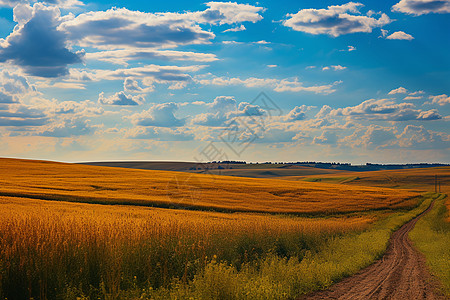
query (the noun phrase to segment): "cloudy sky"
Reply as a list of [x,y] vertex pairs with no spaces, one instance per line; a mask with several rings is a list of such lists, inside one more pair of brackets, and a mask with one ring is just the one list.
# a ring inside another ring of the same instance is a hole
[[49,0],[44,2],[29,0],[0,0],[0,156],[73,161],[118,160],[175,160],[198,161],[224,160],[271,161],[336,161],[358,163],[450,162],[450,0],[411,0],[347,2],[343,1],[288,0],[247,2],[161,1],[109,1]]

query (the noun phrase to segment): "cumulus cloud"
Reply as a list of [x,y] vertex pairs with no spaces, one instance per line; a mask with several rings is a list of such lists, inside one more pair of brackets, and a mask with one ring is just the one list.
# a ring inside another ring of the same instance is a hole
[[336,144],[338,140],[338,136],[337,136],[336,132],[332,131],[323,131],[321,135],[313,138],[313,144],[317,144],[332,145]]
[[76,42],[83,46],[93,46],[97,48],[128,48],[133,47],[138,48],[159,47],[157,48],[175,47],[179,45],[207,43],[216,36],[212,32],[202,29],[198,24],[234,24],[244,22],[256,22],[262,19],[261,12],[263,8],[245,4],[214,2],[208,2],[209,8],[203,11],[179,13],[147,13],[120,8],[113,8],[109,10],[83,13],[74,18],[63,23],[60,28],[68,33],[71,40]]
[[47,7],[40,3],[36,3],[33,7],[26,5],[20,5],[14,8],[14,15],[15,19],[18,24],[0,47],[0,62],[10,61],[17,65],[21,66],[29,75],[44,77],[56,77],[68,74],[68,65],[82,62],[83,53],[73,53],[67,47],[67,39],[66,34],[58,29],[59,24],[63,21],[58,8],[54,7]]
[[230,96],[217,96],[212,103],[207,104],[211,111],[225,113],[236,109],[237,102],[236,101],[234,97]]
[[215,98],[213,102],[209,103],[202,103],[210,112],[195,115],[191,121],[192,124],[213,127],[218,127],[229,126],[233,119],[240,117],[247,117],[251,119],[248,121],[254,122],[256,117],[262,117],[267,114],[266,110],[254,103],[240,102],[238,106],[234,97],[226,96],[220,96]]
[[443,118],[436,110],[423,111],[415,108],[414,104],[410,103],[400,103],[398,104],[391,100],[387,99],[382,99],[378,100],[374,99],[369,99],[356,106],[334,109],[328,112],[329,116],[342,116],[356,119],[396,121],[421,120],[423,121],[436,120]]
[[344,70],[348,68],[340,65],[332,65],[330,66],[326,66],[321,69],[324,70],[333,70],[335,71]]
[[245,102],[241,102],[238,107],[238,111],[240,114],[240,116],[263,116],[266,112],[260,106],[252,104]]
[[224,126],[226,122],[230,119],[229,112],[235,112],[237,108],[237,103],[234,97],[228,96],[218,96],[210,103],[206,103],[204,104],[210,112],[199,114],[193,117],[191,121],[192,124],[206,126],[215,127],[219,127]]
[[99,94],[98,102],[101,104],[108,105],[129,106],[134,106],[142,104],[145,100],[141,95],[135,96],[127,95],[122,91],[121,91],[109,97],[105,97],[103,92]]
[[199,13],[199,14],[203,20],[199,19],[200,22],[210,23],[229,24],[233,24],[245,22],[250,22],[255,23],[263,19],[259,13],[265,10],[263,7],[258,7],[247,4],[239,4],[231,2],[209,2],[205,4],[210,8],[203,12]]
[[371,124],[373,125],[369,125],[369,126],[360,140],[361,144],[367,148],[379,148],[386,147],[390,145],[398,139],[395,133],[395,128],[391,127],[385,127]]
[[325,9],[303,9],[295,14],[287,14],[288,19],[283,22],[284,26],[292,28],[294,30],[317,35],[318,34],[327,34],[335,37],[346,34],[361,32],[371,33],[374,27],[381,27],[391,22],[390,18],[385,14],[383,14],[377,19],[371,15],[361,15],[359,11],[364,5],[360,3],[349,2],[349,3],[341,5],[329,6]]
[[406,89],[403,87],[399,87],[399,88],[392,90],[387,94],[391,95],[398,94],[403,94],[408,93],[407,89]]
[[416,16],[425,14],[434,13],[450,13],[450,0],[402,0],[396,4],[392,7],[392,11],[396,12],[400,12],[408,14],[416,15]]
[[138,81],[133,78],[129,77],[127,77],[124,81],[124,91],[131,93],[145,93],[152,92],[154,89],[155,88],[151,85],[145,88],[140,87]]
[[397,31],[386,37],[386,39],[395,40],[413,40],[414,38],[413,36],[402,31]]
[[225,125],[228,120],[227,115],[224,114],[219,112],[215,112],[217,113],[202,113],[197,115],[192,118],[191,123],[194,125],[198,125],[212,127],[220,127],[225,126]]
[[179,127],[184,125],[186,121],[185,119],[178,119],[174,114],[178,108],[178,104],[171,102],[169,103],[156,104],[148,110],[132,115],[130,118],[133,124],[140,126],[168,127]]
[[429,130],[425,129],[424,126],[407,125],[404,129],[402,133],[397,136],[398,140],[397,144],[401,147],[405,148],[422,149],[446,149],[450,148],[450,135],[446,133],[440,132],[436,132]]
[[332,108],[330,106],[326,105],[324,105],[316,115],[315,118],[317,118],[322,119],[329,115],[332,110]]
[[294,121],[304,120],[306,117],[306,110],[308,109],[305,104],[301,106],[297,106],[292,109],[284,118],[284,120],[289,122]]
[[441,94],[443,95],[431,96],[428,98],[432,100],[431,104],[437,104],[443,106],[447,104],[450,104],[450,96],[445,95],[447,94]]
[[186,44],[199,44],[206,43],[216,36],[212,33],[204,30],[190,20],[186,21],[183,14],[176,14],[170,13],[156,14],[133,11],[123,8],[113,8],[106,11],[99,11],[89,12],[81,14],[76,17],[61,24],[60,28],[66,32],[71,40],[83,46],[92,46],[105,49],[128,47],[171,47]]
[[228,29],[223,31],[223,33],[230,32],[234,32],[245,31],[246,29],[246,27],[245,26],[241,24],[239,27],[236,27]]
[[15,73],[7,71],[8,70],[2,70],[4,71],[0,71],[0,83],[3,90],[4,91],[10,94],[21,94],[23,95],[29,92],[30,92],[34,91],[34,87],[31,86],[28,81],[25,77]]

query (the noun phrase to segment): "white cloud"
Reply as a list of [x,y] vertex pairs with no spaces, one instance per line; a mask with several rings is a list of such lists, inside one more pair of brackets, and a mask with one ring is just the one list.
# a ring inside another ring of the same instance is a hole
[[356,51],[356,47],[350,45],[346,47],[348,48],[346,49],[338,50],[342,52],[346,51],[347,52]]
[[[42,105],[44,109],[50,110],[59,115],[67,115],[69,114],[73,116],[82,117],[95,117],[103,114],[104,112],[103,108],[99,107],[93,102],[89,100],[81,101],[83,102],[69,101],[58,102],[54,99],[52,102]],[[47,108],[44,107],[47,105]]]
[[335,71],[344,70],[348,68],[340,65],[332,65],[330,66],[326,66],[321,69],[325,71],[328,70],[333,70]]
[[402,0],[396,4],[392,7],[392,11],[405,13],[407,14],[420,15],[432,13],[450,13],[450,0]]
[[413,36],[402,31],[397,31],[386,37],[386,39],[395,40],[413,40],[414,38]]
[[327,130],[323,131],[321,135],[313,138],[313,144],[314,144],[333,145],[337,143],[338,139],[336,132],[332,131],[325,131]]
[[389,31],[384,29],[380,29],[381,33],[381,37],[385,38],[387,35],[388,35]]
[[253,43],[261,45],[266,45],[271,44],[271,43],[264,40],[261,40]]
[[[79,6],[84,6],[84,3],[80,1],[76,0],[50,0],[48,1],[39,1],[49,5],[54,5],[63,8],[71,8]],[[19,4],[24,4],[37,2],[34,0],[30,1],[22,0],[0,0],[0,7],[11,7],[11,8],[16,6]]]
[[294,107],[285,117],[284,115],[284,120],[289,122],[303,120],[306,118],[306,112],[308,109],[309,108],[304,105],[300,106],[301,107],[298,106]]
[[326,85],[306,86],[296,78],[292,79],[283,79],[281,80],[269,78],[258,78],[252,77],[245,79],[237,78],[215,77],[209,79],[201,78],[196,79],[197,82],[203,85],[216,85],[220,86],[237,85],[242,85],[250,88],[259,87],[268,87],[272,88],[275,92],[313,92],[319,94],[329,94],[335,92],[334,86],[340,82],[335,82],[335,83]]
[[389,146],[393,144],[397,140],[396,131],[395,127],[385,127],[371,124],[369,126],[360,140],[361,145],[367,148],[373,148],[377,149]]
[[283,25],[291,28],[297,31],[300,31],[312,34],[327,34],[335,37],[346,34],[361,32],[372,32],[372,28],[381,27],[392,22],[386,14],[382,14],[379,19],[369,16],[360,15],[359,9],[364,5],[360,3],[349,2],[349,3],[341,5],[330,6],[326,9],[303,9],[295,14],[287,14],[288,19],[283,22]]
[[399,88],[392,90],[388,93],[389,95],[400,94],[404,94],[408,92],[407,89],[406,89],[403,87],[399,87]]
[[127,65],[131,61],[137,61],[149,59],[156,59],[166,61],[187,61],[208,62],[217,61],[218,59],[215,54],[205,53],[200,53],[184,51],[162,50],[133,48],[131,49],[127,49],[106,51],[102,51],[91,53],[87,53],[85,57],[89,60],[97,60],[123,65]]
[[103,92],[99,94],[98,102],[101,104],[108,105],[130,106],[140,105],[141,104],[145,102],[145,99],[141,96],[139,95],[135,96],[127,95],[122,91],[121,91],[109,97],[105,97]]
[[397,136],[398,140],[397,144],[401,147],[405,148],[420,149],[446,149],[450,148],[450,135],[446,133],[440,132],[435,132],[430,130],[426,130],[423,126],[407,125],[404,129],[402,133]]
[[170,84],[169,89],[178,89],[186,87],[186,85],[192,81],[192,77],[186,72],[197,72],[206,66],[174,66],[146,65],[146,66],[131,68],[124,68],[113,70],[93,70],[87,71],[87,75],[93,80],[97,81],[104,80],[123,80],[129,77],[135,80],[140,80],[145,88],[143,88],[142,92],[152,92],[155,83],[162,84]]
[[44,77],[57,77],[68,74],[68,66],[72,64],[81,63],[84,53],[83,51],[75,53],[70,51],[67,47],[67,37],[63,31],[59,30],[59,26],[67,17],[61,17],[60,10],[56,7],[47,7],[40,3],[36,3],[33,7],[26,5],[19,5],[14,8],[14,19],[18,24],[10,35],[0,44],[0,62],[10,62],[23,68],[26,73],[30,75]]
[[336,82],[332,84],[327,85],[305,86],[304,87],[303,83],[299,82],[298,79],[290,80],[282,79],[284,80],[279,81],[274,89],[274,91],[279,92],[303,92],[301,91],[312,92],[318,94],[330,94],[336,91],[333,87],[340,82]]
[[174,114],[179,106],[175,103],[171,102],[169,103],[155,104],[148,110],[133,115],[129,117],[133,124],[140,126],[168,127],[179,127],[185,125],[185,119],[178,119]]
[[409,93],[410,96],[421,95],[419,94],[424,94],[425,92],[421,90],[420,90],[418,91],[417,91]]
[[245,31],[246,29],[246,27],[245,26],[241,24],[239,27],[236,27],[228,29],[223,31],[223,33],[230,32],[234,32]]
[[129,93],[148,93],[153,91],[154,90],[154,86],[152,85],[145,88],[140,87],[140,86],[137,80],[136,80],[133,78],[129,77],[124,80],[124,91],[125,91]]
[[423,98],[423,96],[408,96],[403,99],[405,100],[418,100]]
[[245,22],[256,22],[262,19],[260,13],[265,9],[246,4],[240,4],[229,2],[210,2],[206,4],[209,8],[203,11],[178,13],[147,13],[120,8],[113,8],[109,10],[83,13],[61,24],[60,29],[66,32],[71,40],[81,46],[91,46],[104,50],[134,48],[159,48],[176,47],[180,45],[209,43],[215,36],[212,32],[202,29],[198,24],[235,24]]
[[358,105],[349,107],[333,109],[327,113],[331,116],[343,116],[351,119],[366,120],[402,121],[419,120],[425,121],[442,119],[442,116],[435,110],[424,111],[415,108],[415,105],[411,103],[400,103],[398,104],[389,99],[371,99],[365,101]]
[[245,22],[250,22],[255,23],[263,19],[259,13],[265,10],[263,7],[258,7],[247,4],[238,4],[234,2],[209,2],[205,4],[210,8],[200,14],[205,20],[202,22],[225,24],[233,24]]
[[114,8],[106,11],[99,11],[83,13],[61,24],[60,28],[68,34],[70,40],[82,46],[92,46],[101,49],[111,50],[112,49],[124,48],[171,47],[188,44],[203,44],[208,42],[216,36],[212,33],[201,29],[192,19],[192,13],[183,14],[169,13],[156,14],[133,11],[123,8],[118,9]]
[[436,96],[431,96],[428,98],[432,100],[432,102],[430,103],[435,104],[440,104],[438,105],[443,106],[447,104],[450,104],[450,96],[445,95],[447,94],[444,94]]

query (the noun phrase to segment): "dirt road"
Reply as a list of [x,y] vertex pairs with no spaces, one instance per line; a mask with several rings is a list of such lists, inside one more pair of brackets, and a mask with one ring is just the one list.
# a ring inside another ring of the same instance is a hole
[[430,211],[434,203],[430,207],[420,215],[403,226],[392,235],[389,246],[385,255],[380,260],[353,276],[349,277],[334,285],[328,290],[316,292],[302,297],[299,299],[394,299],[398,300],[429,299],[449,299],[437,292],[437,283],[430,275],[426,266],[424,256],[414,249],[408,236],[408,232],[413,229],[418,219],[429,211]]

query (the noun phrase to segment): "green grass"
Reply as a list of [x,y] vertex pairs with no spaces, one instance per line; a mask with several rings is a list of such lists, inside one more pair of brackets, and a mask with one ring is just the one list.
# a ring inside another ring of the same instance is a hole
[[414,244],[425,256],[432,273],[439,278],[443,286],[444,293],[448,296],[450,296],[450,223],[446,222],[445,219],[449,213],[445,205],[445,195],[441,195],[436,201],[434,207],[429,213],[418,221],[415,227],[410,233],[410,237]]
[[300,260],[298,256],[287,258],[280,257],[275,254],[270,254],[256,261],[245,265],[238,270],[235,266],[222,262],[213,261],[208,264],[203,272],[195,276],[193,280],[184,285],[175,279],[170,287],[165,289],[140,291],[135,294],[145,299],[291,299],[315,290],[325,289],[334,283],[357,272],[361,269],[369,265],[382,256],[387,247],[389,238],[393,231],[425,210],[437,194],[427,194],[419,206],[409,211],[396,212],[378,222],[370,229],[361,233],[335,237],[316,247],[306,251]]

